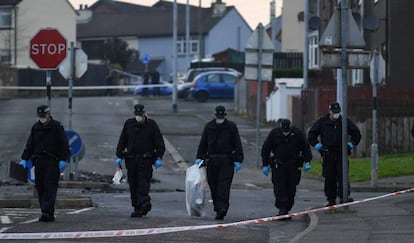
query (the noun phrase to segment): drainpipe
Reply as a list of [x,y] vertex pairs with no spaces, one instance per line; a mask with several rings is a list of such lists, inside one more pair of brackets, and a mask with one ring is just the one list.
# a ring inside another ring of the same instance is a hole
[[18,65],[17,64],[17,8],[15,5],[14,10],[14,66]]

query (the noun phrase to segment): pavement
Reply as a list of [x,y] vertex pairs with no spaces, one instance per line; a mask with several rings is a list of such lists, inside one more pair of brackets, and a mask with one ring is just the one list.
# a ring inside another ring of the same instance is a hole
[[[292,238],[290,242],[330,242],[334,239],[338,242],[405,242],[412,241],[414,234],[412,230],[414,219],[414,194],[410,192],[366,202],[357,203],[349,206],[336,209],[322,210],[306,214],[300,219],[306,221],[308,226],[302,233]],[[255,148],[255,132],[256,126],[255,122],[238,116],[230,109],[228,117],[238,125],[242,138],[245,151],[245,162],[242,169],[234,178],[232,189],[238,189],[259,190],[273,188],[269,177],[263,176],[257,162]],[[61,181],[57,202],[57,207],[85,208],[94,205],[91,197],[83,195],[85,191],[127,190],[127,184],[115,185],[99,182],[73,182]],[[364,182],[351,183],[352,196],[356,201],[361,200],[364,192],[376,192],[376,195],[382,195],[414,187],[414,175],[378,179],[377,185],[373,187],[370,181]],[[298,190],[297,200],[302,204],[304,209],[309,210],[322,207],[325,202],[323,198],[323,180],[304,172]],[[22,207],[36,207],[32,188],[26,186],[2,185],[0,189],[0,208],[12,205]],[[183,176],[185,175],[185,169],[192,164],[192,158],[185,156],[181,148],[173,142],[177,137],[165,136],[167,151],[164,160],[167,165],[171,162],[171,170]],[[173,173],[162,174],[162,180],[153,182],[151,190],[163,192],[181,191],[185,189],[183,180],[177,181]],[[305,198],[307,193],[320,193],[321,201],[311,201]],[[270,131],[271,127],[262,125],[261,133],[266,134]],[[153,176],[157,180],[157,172]],[[179,118],[186,119],[186,115]],[[187,136],[194,137],[194,133]],[[196,136],[196,141],[200,138]],[[296,212],[294,207],[292,212]],[[152,116],[156,118],[157,114]]]

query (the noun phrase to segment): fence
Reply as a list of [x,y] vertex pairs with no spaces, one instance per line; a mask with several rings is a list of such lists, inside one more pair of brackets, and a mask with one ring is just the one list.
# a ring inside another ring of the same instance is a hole
[[273,65],[273,69],[275,70],[284,69],[291,69],[298,68],[302,69],[303,67],[303,54],[300,52],[278,52],[274,53]]
[[[383,86],[378,88],[377,103],[378,141],[378,145],[380,153],[402,152],[414,151],[414,140],[410,133],[411,129],[414,124],[414,93],[414,89],[398,89]],[[322,88],[313,88],[302,91],[301,97],[294,98],[292,120],[294,124],[306,131],[316,119],[328,112],[328,105],[336,100],[336,87],[324,87]],[[348,87],[348,115],[356,124],[360,128],[362,135],[361,143],[357,148],[357,155],[362,156],[369,155],[372,141],[372,87]]]

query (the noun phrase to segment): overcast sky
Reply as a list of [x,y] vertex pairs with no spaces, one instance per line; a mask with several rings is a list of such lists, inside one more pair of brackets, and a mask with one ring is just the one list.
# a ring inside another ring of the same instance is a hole
[[[239,12],[245,19],[253,30],[255,29],[260,22],[264,25],[268,24],[270,19],[270,4],[271,0],[221,0],[225,3],[230,6],[235,6]],[[119,1],[128,2],[141,5],[146,5],[151,6],[159,0],[117,0]],[[80,4],[92,5],[97,0],[68,0],[71,2],[75,9],[78,9]],[[276,0],[277,15],[281,14],[282,0]],[[212,2],[215,2],[215,0],[201,0],[203,6],[205,7],[210,6]],[[199,0],[189,0],[189,4],[197,6],[199,5]],[[182,3],[186,3],[188,0],[177,0],[177,2]]]

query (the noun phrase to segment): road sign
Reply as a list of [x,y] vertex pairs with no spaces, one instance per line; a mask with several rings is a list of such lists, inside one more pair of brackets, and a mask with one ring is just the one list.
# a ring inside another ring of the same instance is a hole
[[[347,54],[347,59],[346,68],[353,69],[360,69],[367,68],[369,67],[369,63],[370,53],[366,51],[348,51]],[[341,53],[337,51],[323,51],[321,55],[321,67],[326,68],[340,68],[342,67],[341,58]]]
[[[333,15],[330,19],[328,25],[323,33],[319,44],[320,48],[341,48],[341,39],[340,26],[341,22],[340,9],[334,11]],[[355,49],[364,48],[365,46],[365,40],[364,40],[357,24],[356,23],[351,10],[347,10],[347,24],[346,22],[347,30],[347,39],[346,44],[347,48],[351,49],[351,48]]]
[[386,72],[385,61],[381,54],[378,55],[378,63],[376,68],[374,63],[375,59],[375,55],[373,53],[372,58],[370,64],[370,78],[372,82],[374,82],[374,78],[375,70],[376,69],[378,76],[376,82],[380,83],[384,78],[385,80]]
[[40,69],[56,69],[61,62],[65,59],[67,51],[67,42],[65,38],[60,34],[58,30],[54,29],[42,29],[30,40],[30,55],[31,59],[35,62]]
[[249,38],[245,50],[246,54],[245,61],[245,80],[258,80],[258,73],[259,65],[261,68],[261,75],[262,81],[272,81],[273,55],[273,44],[268,35],[265,31],[259,29],[264,27],[260,24],[252,34]]
[[72,160],[75,162],[79,161],[83,158],[84,152],[84,147],[82,141],[82,140],[79,134],[72,130],[65,130],[70,149],[71,155]]
[[151,59],[149,55],[147,54],[145,54],[142,59],[142,61],[144,64],[148,64],[149,63]]
[[[75,60],[75,78],[80,78],[87,71],[88,65],[88,58],[84,51],[81,49],[76,49]],[[59,71],[64,78],[68,79],[70,75],[70,55],[67,55],[67,56],[59,66]]]

